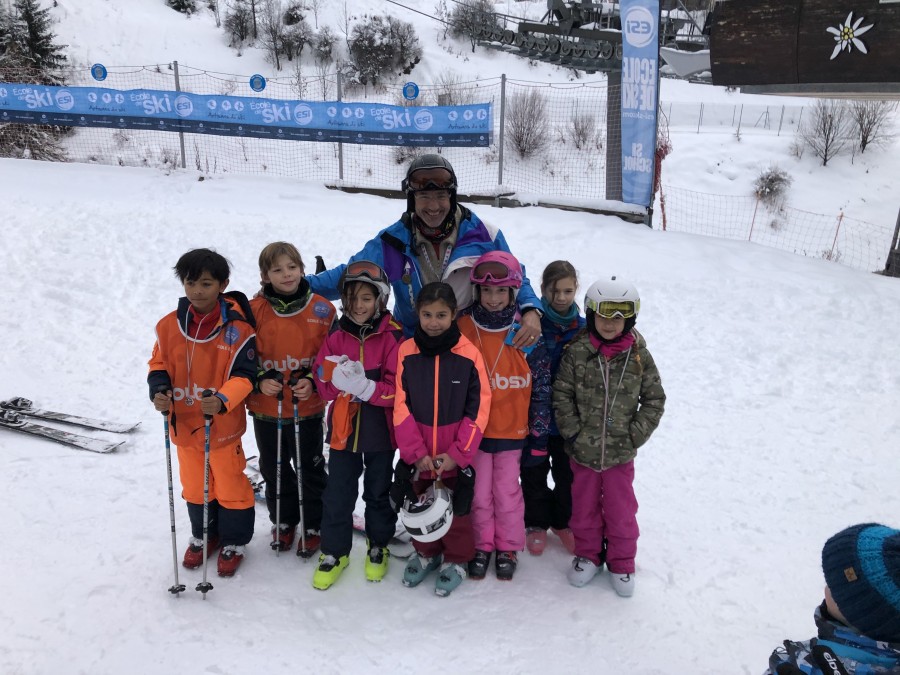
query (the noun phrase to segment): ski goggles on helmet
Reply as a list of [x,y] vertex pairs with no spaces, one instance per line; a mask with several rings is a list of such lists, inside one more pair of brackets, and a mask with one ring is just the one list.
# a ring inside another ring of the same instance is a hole
[[639,304],[632,301],[604,301],[598,302],[590,298],[586,298],[586,308],[591,310],[596,314],[606,319],[623,318],[627,319],[635,316],[639,310]]
[[429,187],[422,190],[412,191],[414,198],[421,201],[445,201],[449,202],[451,198],[451,194],[450,190]]
[[521,274],[517,271],[513,271],[504,263],[497,261],[485,261],[475,266],[472,271],[470,277],[471,281],[478,285],[489,285],[498,286],[505,285],[516,286],[521,285],[522,281]]
[[370,261],[363,260],[350,263],[347,265],[344,273],[346,281],[357,280],[361,278],[366,277],[375,282],[387,282],[384,272],[380,266]]
[[403,187],[406,192],[413,192],[440,190],[444,190],[448,191],[457,189],[451,173],[444,168],[436,168],[434,169],[422,169],[415,172],[409,178],[404,181]]

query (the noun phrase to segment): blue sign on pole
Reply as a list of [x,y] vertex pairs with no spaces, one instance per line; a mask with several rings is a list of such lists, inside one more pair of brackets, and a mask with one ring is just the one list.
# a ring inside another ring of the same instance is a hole
[[404,98],[408,100],[413,100],[417,98],[419,93],[419,89],[417,85],[413,82],[409,82],[404,85],[402,90]]
[[658,71],[659,41],[658,34],[659,0],[626,0],[619,5],[622,24],[623,48],[621,92],[622,182],[622,200],[627,203],[650,207],[653,197],[653,175],[655,159],[659,76]]
[[250,77],[249,83],[252,90],[256,92],[260,92],[264,90],[266,86],[266,80],[261,74],[255,74]]
[[93,78],[98,81],[104,81],[107,77],[108,73],[106,67],[99,63],[95,63],[91,68],[90,71]]

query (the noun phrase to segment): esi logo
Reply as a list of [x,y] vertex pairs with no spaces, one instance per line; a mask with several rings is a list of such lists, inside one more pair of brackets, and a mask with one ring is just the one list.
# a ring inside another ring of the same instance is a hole
[[181,117],[189,117],[193,112],[193,102],[186,96],[181,96],[175,97],[174,104],[174,111]]
[[307,125],[311,123],[313,119],[313,112],[310,106],[305,104],[299,104],[294,108],[293,115],[295,122],[300,125]]
[[421,131],[425,131],[431,128],[434,121],[432,113],[427,110],[421,110],[415,114],[413,118],[413,122],[417,130]]
[[62,89],[56,93],[55,98],[56,104],[60,110],[67,111],[72,109],[75,104],[75,100],[72,94],[68,90]]
[[636,48],[644,47],[651,43],[655,37],[656,18],[646,7],[633,7],[627,11],[622,22],[622,28],[625,39],[628,44]]

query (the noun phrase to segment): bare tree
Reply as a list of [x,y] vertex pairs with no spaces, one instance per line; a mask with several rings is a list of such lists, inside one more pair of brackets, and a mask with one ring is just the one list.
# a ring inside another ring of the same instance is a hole
[[857,150],[863,154],[869,145],[883,145],[894,139],[891,126],[893,115],[899,104],[895,101],[858,100],[850,102],[848,112],[851,121],[850,126],[855,132],[854,144],[855,142],[854,155]]
[[230,46],[240,49],[243,44],[251,34],[252,26],[252,15],[250,6],[248,0],[232,0],[231,7],[226,12],[224,23],[225,29],[231,36],[231,42]]
[[441,72],[436,79],[434,94],[436,98],[434,104],[439,105],[466,105],[475,103],[475,98],[476,88],[463,82],[463,78],[455,71],[448,68]]
[[321,11],[326,3],[326,0],[307,0],[308,7],[312,10],[314,17],[314,21],[315,29],[318,30],[318,20],[320,11]]
[[849,118],[846,104],[840,101],[829,99],[817,99],[811,109],[808,121],[800,131],[801,136],[816,156],[820,158],[824,167],[835,156],[841,152],[848,138]]
[[314,68],[315,68],[316,77],[320,82],[323,99],[325,101],[329,100],[330,95],[333,83],[329,73],[330,64],[328,63],[316,60]]
[[491,0],[460,0],[449,14],[450,30],[451,34],[457,37],[468,39],[471,45],[472,52],[474,52],[480,35],[489,30],[500,28]]
[[284,27],[282,20],[282,13],[281,0],[264,0],[260,20],[261,31],[260,36],[262,46],[266,52],[268,60],[274,64],[276,70],[281,70],[281,64],[280,59],[283,41]]
[[592,147],[598,147],[599,142],[596,117],[588,113],[579,112],[576,105],[576,107],[567,121],[565,129],[565,135],[575,145],[576,149],[580,150]]
[[506,135],[507,143],[516,151],[520,158],[525,159],[539,153],[547,145],[549,138],[549,122],[545,97],[536,88],[530,88],[525,92],[519,92],[512,94],[509,98],[509,104],[506,116]]

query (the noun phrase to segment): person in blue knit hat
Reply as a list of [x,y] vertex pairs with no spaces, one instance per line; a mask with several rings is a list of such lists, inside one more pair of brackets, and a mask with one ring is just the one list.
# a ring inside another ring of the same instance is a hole
[[815,611],[814,617],[818,630],[818,637],[802,642],[785,641],[783,646],[772,653],[766,675],[859,675],[900,674],[900,531],[875,523],[867,523],[846,528],[829,538],[822,549],[822,567],[826,583],[824,601]]

